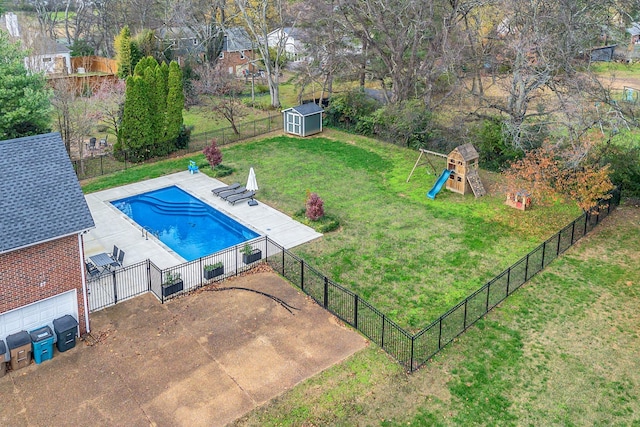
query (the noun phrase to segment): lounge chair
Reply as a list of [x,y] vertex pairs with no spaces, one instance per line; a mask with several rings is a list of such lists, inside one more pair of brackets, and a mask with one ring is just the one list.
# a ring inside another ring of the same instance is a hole
[[221,193],[217,195],[226,201],[228,197],[235,195],[248,191],[244,186],[241,186],[233,190],[221,192]]
[[220,195],[218,194],[222,192],[225,191],[233,190],[240,187],[242,185],[241,184],[236,182],[236,183],[231,184],[226,186],[219,187],[211,190],[214,195]]
[[245,191],[245,192],[233,195],[226,198],[225,200],[234,205],[238,202],[243,200],[252,199],[255,194],[255,191]]

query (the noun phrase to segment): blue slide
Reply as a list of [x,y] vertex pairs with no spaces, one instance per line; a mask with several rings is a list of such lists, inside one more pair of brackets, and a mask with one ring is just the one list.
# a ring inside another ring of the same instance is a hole
[[436,182],[431,190],[427,193],[427,197],[433,200],[437,194],[441,189],[449,177],[452,171],[445,169],[440,176]]

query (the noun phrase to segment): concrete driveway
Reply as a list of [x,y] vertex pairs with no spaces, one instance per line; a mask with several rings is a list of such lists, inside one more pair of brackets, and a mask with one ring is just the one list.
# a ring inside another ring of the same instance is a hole
[[269,297],[243,290],[201,291],[163,304],[149,293],[91,315],[92,337],[78,342],[75,348],[63,353],[55,352],[53,359],[12,372],[0,379],[0,424],[14,426],[72,425],[83,426],[107,425],[120,426],[215,426],[229,423],[307,378],[343,360],[366,345],[365,339],[339,321],[274,273],[258,272],[219,283],[217,287],[245,287],[276,296],[298,309],[291,313]]

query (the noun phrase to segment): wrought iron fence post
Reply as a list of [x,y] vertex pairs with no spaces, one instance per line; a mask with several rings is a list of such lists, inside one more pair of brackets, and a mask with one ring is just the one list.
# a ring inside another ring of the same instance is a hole
[[525,270],[524,281],[523,283],[527,281],[528,279],[528,269],[529,259],[530,253],[528,253],[526,257]]
[[575,244],[574,243],[575,227],[575,219],[572,223],[571,241],[571,245]]
[[490,289],[491,282],[488,282],[487,285],[487,289],[486,306],[485,313],[487,313],[489,309],[489,305]]
[[465,299],[464,306],[464,311],[463,326],[463,330],[466,330],[467,315],[467,311],[468,297]]
[[382,320],[381,339],[381,348],[384,349],[385,341],[385,328],[386,318],[384,314],[382,314]]
[[439,350],[443,347],[441,346],[442,328],[442,317],[440,317],[439,322],[439,329],[438,346],[438,350]]
[[325,275],[324,280],[324,308],[327,309],[328,305],[328,279]]
[[117,288],[116,272],[115,269],[112,273],[113,286],[114,292],[114,304],[117,304],[118,301]]
[[150,274],[151,266],[150,262],[151,263],[150,259],[148,259],[146,260],[147,268],[147,277],[148,287],[148,291],[150,291],[152,290],[151,285],[151,272]]
[[[507,270],[507,279],[506,292],[506,296],[510,295],[509,294],[510,282],[510,276],[511,268],[510,266]],[[526,271],[525,273],[525,280],[526,278]]]
[[557,250],[557,256],[561,255],[560,254],[560,250],[561,236],[562,230],[558,232],[557,237],[558,235]]
[[354,299],[354,321],[353,325],[356,330],[358,330],[358,303],[359,299],[358,294],[355,294]]
[[546,245],[546,241],[543,243],[542,252],[541,270],[544,269],[545,265],[545,257]]
[[282,275],[286,277],[285,270],[285,251],[283,247],[282,249]]
[[411,338],[411,342],[410,361],[410,372],[412,372],[414,371],[413,367],[414,363],[414,348],[415,336],[412,336]]
[[583,236],[586,235],[588,226],[589,219],[588,214],[588,212],[585,212],[584,215],[585,219]]
[[300,263],[301,268],[300,283],[300,287],[304,292],[304,262],[301,258]]
[[164,304],[164,303],[165,298],[164,293],[162,290],[162,283],[164,283],[164,270],[161,270],[160,273],[161,293],[160,291],[161,303]]

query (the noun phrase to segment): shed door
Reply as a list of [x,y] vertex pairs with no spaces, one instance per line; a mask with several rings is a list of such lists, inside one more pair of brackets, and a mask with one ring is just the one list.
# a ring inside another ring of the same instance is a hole
[[287,116],[287,132],[292,134],[301,135],[301,128],[302,118],[300,115],[292,113],[288,113]]
[[78,321],[78,307],[76,289],[12,310],[4,313],[0,314],[0,339],[4,340],[8,334],[9,335],[22,331],[29,331],[47,325],[53,329],[53,320],[68,314],[72,315]]

